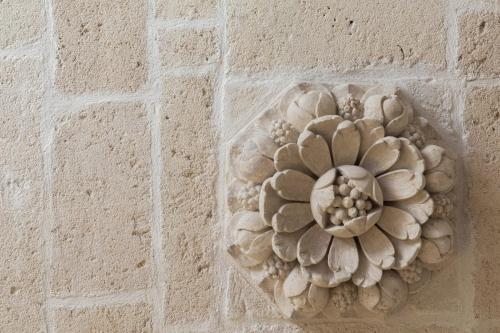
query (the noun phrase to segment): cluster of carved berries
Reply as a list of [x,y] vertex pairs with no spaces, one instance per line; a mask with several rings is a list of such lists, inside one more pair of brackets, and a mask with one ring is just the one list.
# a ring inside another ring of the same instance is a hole
[[251,211],[257,211],[259,203],[259,196],[262,185],[249,182],[245,187],[241,189],[237,196],[238,199],[244,208]]
[[327,213],[330,214],[330,222],[335,225],[341,225],[350,220],[359,216],[364,216],[373,208],[373,204],[366,194],[362,193],[350,183],[348,178],[344,176],[339,176],[336,180],[336,185],[334,185],[334,189],[335,197],[331,206],[326,209]]
[[434,206],[434,210],[432,216],[436,218],[447,218],[447,219],[451,217],[451,213],[453,209],[453,205],[450,199],[445,195],[441,194],[438,194],[433,196]]
[[349,282],[345,282],[336,287],[331,290],[330,295],[330,302],[342,312],[346,311],[353,304],[356,299],[357,295],[357,287],[353,284]]
[[294,142],[297,138],[298,134],[296,130],[292,126],[289,122],[279,119],[281,120],[274,120],[272,123],[272,127],[270,131],[271,137],[275,143],[281,146],[290,143]]
[[277,256],[276,255],[272,255],[263,263],[263,267],[266,272],[267,272],[268,276],[269,277],[273,279],[278,279],[286,275],[291,269],[290,263],[286,262],[285,262]]
[[353,121],[359,119],[363,117],[363,106],[360,101],[356,99],[350,94],[345,97],[339,100],[339,113],[344,119]]
[[406,129],[403,133],[402,136],[408,139],[420,149],[422,149],[425,145],[425,137],[421,129],[417,126],[413,124],[409,124]]
[[410,264],[410,265],[403,269],[398,271],[399,274],[404,281],[410,284],[418,282],[421,278],[422,272],[423,272],[423,268],[422,263],[418,260],[414,260],[414,262]]

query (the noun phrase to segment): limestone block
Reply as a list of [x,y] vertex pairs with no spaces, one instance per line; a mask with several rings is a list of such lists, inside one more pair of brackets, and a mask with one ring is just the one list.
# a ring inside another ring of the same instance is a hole
[[492,12],[488,13],[473,13],[469,12],[460,17],[459,22],[459,42],[458,65],[459,69],[465,74],[468,79],[495,77],[500,77],[500,57],[498,56],[500,52],[500,15]]
[[417,64],[426,64],[432,68],[441,69],[445,66],[446,43],[444,22],[445,2],[440,0],[426,1],[396,2],[387,0],[363,3],[361,10],[358,2],[347,0],[333,2],[325,0],[315,1],[282,1],[252,0],[250,1],[231,1],[227,2],[229,64],[231,72],[254,72],[278,69],[285,70],[291,68],[323,68],[341,71],[384,64],[393,64],[403,66],[411,66]]
[[54,9],[55,29],[57,47],[56,87],[64,92],[73,94],[97,92],[133,92],[143,87],[147,77],[146,26],[146,0],[113,0],[109,1],[97,0],[86,1],[80,0],[55,0],[53,4]]
[[42,229],[44,206],[43,195],[43,162],[40,141],[40,115],[44,91],[42,62],[38,59],[25,59],[21,60],[0,60],[0,156],[0,260],[1,264],[0,275],[0,330],[7,332],[44,332],[42,312],[44,274]]
[[500,137],[498,133],[500,126],[500,87],[486,88],[473,88],[468,91],[465,102],[464,123],[467,145],[465,165],[468,172],[468,196],[466,200],[470,213],[474,244],[475,269],[474,276],[475,294],[474,311],[477,317],[483,319],[500,319],[500,300],[498,296],[498,290],[500,286],[500,268],[498,264],[500,260],[500,253],[498,249],[498,235],[500,231],[498,220],[500,213],[500,190]]
[[92,105],[83,110],[62,116],[57,122],[54,136],[53,175],[53,204],[54,210],[52,284],[52,293],[58,296],[107,294],[112,292],[143,289],[149,287],[151,278],[150,245],[151,196],[150,191],[150,134],[147,116],[144,106],[139,103],[105,103]]
[[40,38],[45,28],[44,3],[42,0],[6,0],[0,2],[0,49],[7,48],[13,48],[20,47],[33,42]]
[[217,270],[215,253],[219,237],[216,212],[215,182],[217,178],[217,144],[213,110],[213,79],[203,76],[199,77],[182,76],[165,78],[161,107],[161,120],[163,171],[162,180],[162,200],[164,223],[164,255],[168,270],[165,283],[167,325],[176,325],[205,321],[214,316],[219,299],[220,288],[217,284]]
[[218,48],[218,44],[217,29],[182,29],[168,30],[160,32],[159,42],[160,54],[162,65],[167,67],[192,66],[206,65],[217,62],[219,53]]
[[157,17],[165,19],[197,19],[210,18],[216,16],[217,0],[184,0],[180,1],[176,0],[156,0],[157,10]]
[[60,333],[80,333],[95,332],[118,333],[152,333],[152,309],[150,305],[138,303],[140,304],[101,306],[93,308],[80,308],[58,309],[54,311],[55,323],[55,332]]

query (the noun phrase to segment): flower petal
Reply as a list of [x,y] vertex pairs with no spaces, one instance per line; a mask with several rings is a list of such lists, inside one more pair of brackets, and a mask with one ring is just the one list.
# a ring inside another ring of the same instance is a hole
[[432,169],[436,167],[440,164],[443,157],[445,153],[445,149],[439,146],[435,145],[429,145],[425,147],[424,147],[421,152],[425,162],[425,169],[427,170]]
[[359,252],[359,263],[358,268],[351,278],[354,284],[360,287],[365,288],[375,285],[381,279],[382,275],[382,269],[375,265],[370,262],[366,257],[362,251]]
[[337,100],[349,94],[351,94],[353,98],[360,100],[362,97],[364,93],[364,91],[360,86],[352,84],[344,84],[336,86],[332,89],[332,93]]
[[329,296],[329,289],[316,286],[316,285],[312,284],[309,289],[308,297],[308,301],[316,311],[321,311],[324,309],[328,302]]
[[327,262],[327,258],[325,258],[319,263],[314,265],[308,266],[302,266],[301,268],[303,272],[311,283],[317,286],[325,288],[329,288],[337,286],[343,282],[350,280],[350,275],[346,274],[343,272],[335,272],[331,271],[329,267]]
[[291,318],[293,317],[295,312],[294,307],[290,299],[285,296],[283,288],[284,283],[280,279],[274,286],[274,300],[280,311],[286,318]]
[[301,294],[305,291],[309,284],[309,283],[306,277],[302,272],[299,265],[296,265],[292,270],[285,280],[283,286],[284,295],[287,297],[292,297],[297,296]]
[[350,165],[354,165],[357,159],[361,140],[360,135],[355,125],[350,121],[346,120],[339,124],[332,139],[332,151],[333,161],[335,166]]
[[403,210],[393,207],[389,206],[385,206],[383,209],[382,215],[378,221],[377,224],[380,228],[390,235],[398,239],[404,240],[407,239],[416,239],[420,237],[421,231],[420,226],[412,215],[408,213]]
[[321,136],[305,130],[305,131],[301,133],[298,140],[299,152],[303,162],[313,173],[319,177],[329,170],[333,167],[329,147],[325,139]]
[[436,244],[432,241],[424,239],[422,241],[422,246],[420,251],[418,255],[418,258],[425,264],[433,265],[438,264],[442,262],[444,258],[443,258],[439,249]]
[[366,152],[362,158],[360,162],[360,166],[364,168],[375,176],[387,170],[393,166],[399,159],[400,153],[401,142],[397,139],[393,137],[384,137],[373,144]]
[[258,151],[263,155],[271,159],[272,159],[275,153],[279,146],[275,143],[273,139],[266,134],[266,133],[262,131],[258,131],[250,140],[254,142],[257,147]]
[[297,102],[292,102],[288,108],[286,115],[286,120],[290,123],[300,132],[304,129],[307,124],[314,118],[312,114],[306,111],[297,104]]
[[366,288],[359,288],[358,291],[358,297],[359,301],[363,306],[369,310],[373,310],[378,303],[380,302],[381,298],[380,290],[378,286],[374,285]]
[[250,257],[260,262],[262,262],[268,258],[272,253],[272,237],[274,232],[273,230],[269,230],[265,232],[256,236],[252,242],[247,250],[242,252],[247,256]]
[[373,211],[366,216],[360,216],[352,219],[346,222],[341,226],[334,226],[327,229],[326,231],[336,237],[344,238],[348,238],[361,235],[369,229],[376,224],[380,217],[382,212],[382,208],[380,208]]
[[315,134],[321,135],[325,140],[330,147],[332,139],[334,133],[338,126],[343,120],[343,118],[337,115],[326,115],[328,116],[323,116],[312,120],[308,123],[305,129]]
[[301,265],[307,266],[319,263],[325,256],[328,250],[328,248],[331,239],[331,235],[324,231],[319,225],[315,224],[307,231],[304,234],[299,241],[298,245],[298,249],[297,258]]
[[359,119],[354,122],[360,134],[361,139],[359,155],[357,156],[364,156],[369,147],[371,147],[377,140],[382,139],[385,135],[385,131],[383,125],[378,120],[372,119],[362,118],[364,119]]
[[403,240],[395,238],[388,234],[388,236],[395,249],[395,258],[394,269],[402,269],[406,267],[414,261],[418,254],[420,250],[422,245],[422,241],[420,238]]
[[303,173],[313,175],[310,171],[304,164],[300,156],[299,149],[298,145],[294,143],[289,143],[279,148],[276,152],[274,156],[274,165],[277,171],[283,171],[289,169],[299,171]]
[[310,203],[287,203],[282,206],[277,213],[273,216],[272,223],[273,229],[278,232],[294,232],[304,227],[308,224],[314,220],[312,215]]
[[258,212],[243,211],[239,212],[233,216],[230,223],[232,224],[235,223],[236,225],[236,230],[245,230],[255,232],[259,232],[264,230],[270,227],[265,224]]
[[393,266],[395,259],[395,252],[394,248],[392,244],[385,234],[376,227],[373,227],[366,232],[358,237],[361,248],[368,259],[375,265],[383,269],[387,269]]
[[267,225],[271,226],[273,217],[278,211],[281,206],[288,202],[288,201],[279,196],[276,190],[272,187],[271,183],[272,179],[268,179],[262,184],[261,191],[259,197],[259,212],[262,218]]
[[374,119],[383,124],[384,122],[383,102],[386,98],[385,96],[380,94],[375,94],[361,100],[364,102],[364,118]]
[[278,195],[285,199],[295,201],[309,202],[311,192],[315,183],[314,179],[307,175],[298,171],[294,170],[284,170],[276,173],[271,179],[271,184],[273,188],[277,191]]
[[425,177],[426,181],[426,188],[429,192],[434,193],[444,193],[448,192],[453,188],[454,184],[454,178],[450,177],[447,173],[439,171],[431,171],[426,173]]
[[381,279],[379,283],[379,286],[381,294],[381,300],[383,304],[384,310],[391,312],[397,309],[406,302],[408,295],[408,287],[406,283],[402,280],[398,273],[392,270],[387,270],[389,271],[384,271]]
[[353,181],[357,188],[362,192],[369,196],[374,202],[380,206],[383,206],[384,197],[381,189],[378,183],[374,177],[368,171],[363,168],[357,166],[349,165],[337,167],[341,174],[346,177]]
[[335,196],[334,191],[333,184],[336,178],[336,169],[331,169],[318,179],[315,184],[312,191],[311,196],[311,208],[314,219],[324,228],[328,225],[329,219],[327,215],[326,210],[332,203]]
[[434,202],[426,190],[420,190],[412,197],[404,200],[396,201],[391,203],[392,206],[397,207],[411,214],[420,224],[424,224],[429,218],[432,214],[434,210]]
[[329,251],[328,258],[328,264],[330,268],[333,272],[337,273],[341,272],[350,277],[356,270],[358,266],[359,262],[358,250],[355,242],[353,238],[340,238],[334,237]]
[[287,262],[293,261],[297,259],[297,248],[298,242],[301,237],[309,228],[306,227],[295,232],[289,233],[280,233],[276,232],[273,237],[272,242],[272,247],[275,254],[283,260]]
[[387,135],[397,136],[401,134],[405,129],[407,126],[409,122],[409,115],[404,109],[403,111],[400,116],[399,116],[392,120],[385,126],[385,130]]
[[453,236],[453,230],[450,225],[448,221],[443,219],[430,219],[423,227],[422,236],[426,238],[439,238],[449,236]]
[[414,172],[423,173],[425,167],[423,158],[420,152],[416,146],[411,143],[408,139],[404,138],[399,138],[401,144],[400,151],[400,155],[398,161],[388,170],[393,170],[406,169],[410,170]]
[[425,179],[422,174],[412,172],[408,170],[403,169],[401,170],[391,171],[377,177],[377,180],[381,188],[383,195],[385,201],[394,201],[407,199],[413,196],[425,186]]
[[235,159],[233,164],[235,172],[238,178],[249,181],[260,183],[269,177],[275,172],[274,165],[272,160],[264,156],[259,152],[256,144],[252,141],[247,141],[244,145],[240,154]]

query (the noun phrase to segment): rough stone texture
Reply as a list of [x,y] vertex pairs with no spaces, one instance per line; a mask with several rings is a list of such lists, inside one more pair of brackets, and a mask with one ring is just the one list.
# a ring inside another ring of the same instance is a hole
[[43,32],[45,23],[43,4],[43,0],[5,0],[0,2],[0,49],[5,48],[16,48],[34,42],[40,37]]
[[500,213],[500,191],[500,154],[499,150],[500,144],[500,87],[494,88],[474,88],[467,93],[465,105],[464,122],[468,149],[465,162],[468,173],[468,201],[475,245],[475,270],[474,277],[475,293],[474,310],[476,318],[487,319],[500,319],[500,299],[497,294],[500,287],[500,252],[498,248],[498,237],[500,233],[500,227],[498,220]]
[[492,77],[500,77],[500,41],[500,15],[497,13],[468,13],[461,17],[459,23],[459,48],[458,61],[459,69],[465,74],[468,79]]
[[157,17],[165,19],[197,19],[214,17],[216,14],[217,0],[181,0],[183,1],[175,0],[156,0],[157,10]]
[[243,2],[228,2],[228,41],[230,70],[234,72],[247,71],[251,72],[274,69],[283,69],[293,66],[308,68],[316,67],[343,70],[382,64],[412,65],[418,63],[428,64],[436,68],[443,68],[445,64],[445,53],[444,2],[439,0],[427,1],[422,0],[396,2],[388,0],[363,3],[363,9],[355,2],[345,0],[333,2],[324,0],[308,1],[252,0]]
[[53,174],[53,202],[55,218],[53,232],[53,243],[52,292],[57,295],[83,295],[105,294],[118,291],[143,289],[150,285],[150,211],[151,207],[150,190],[150,133],[144,106],[138,103],[107,103],[90,106],[86,109],[64,116],[57,122],[54,141]]
[[55,32],[57,36],[57,54],[56,85],[58,89],[68,93],[86,93],[99,91],[110,92],[134,92],[143,86],[147,77],[146,32],[146,13],[145,0],[111,0],[107,1],[99,0],[84,1],[80,0],[53,0],[55,24]]
[[164,82],[161,110],[162,149],[163,163],[162,198],[164,224],[164,254],[168,270],[166,282],[166,309],[167,325],[173,325],[204,321],[214,316],[218,289],[216,278],[215,252],[219,239],[219,226],[216,219],[216,210],[215,183],[217,176],[217,153],[213,115],[213,96],[212,79],[208,77],[168,77]]
[[163,66],[171,67],[204,65],[214,63],[217,61],[219,54],[218,49],[217,30],[213,29],[185,29],[167,30],[160,33],[159,44],[161,60]]
[[151,306],[147,304],[134,304],[132,305],[119,305],[103,307],[70,309],[61,309],[55,310],[55,315],[56,327],[55,332],[60,333],[88,333],[92,332],[121,333],[148,333],[152,332]]
[[41,308],[43,300],[43,285],[44,271],[42,265],[43,256],[41,230],[43,218],[43,179],[42,175],[43,163],[40,142],[39,121],[44,91],[42,62],[37,59],[0,61],[0,226],[0,332],[41,332],[43,326]]

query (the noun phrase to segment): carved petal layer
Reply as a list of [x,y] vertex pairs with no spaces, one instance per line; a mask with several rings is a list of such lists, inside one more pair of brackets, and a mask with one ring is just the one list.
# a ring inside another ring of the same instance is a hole
[[393,137],[384,137],[373,144],[366,152],[362,158],[360,162],[360,166],[364,168],[370,172],[374,175],[378,175],[392,167],[398,160],[400,155],[400,150],[401,142],[397,139]]
[[295,232],[289,233],[280,233],[276,232],[273,236],[272,242],[272,246],[274,251],[278,257],[287,262],[293,261],[297,259],[297,248],[298,242],[302,235],[308,230],[308,226]]
[[262,185],[260,194],[259,199],[259,212],[262,218],[267,225],[271,226],[273,217],[278,211],[281,206],[288,202],[284,199],[278,195],[277,191],[272,187],[271,183],[271,179],[267,179]]
[[293,232],[303,228],[308,224],[314,220],[312,215],[310,203],[287,203],[282,206],[277,213],[273,216],[272,223],[273,229],[278,232]]
[[415,239],[419,237],[421,232],[420,226],[412,215],[408,213],[403,210],[393,207],[389,206],[385,206],[383,209],[382,215],[378,221],[377,224],[380,228],[390,235],[398,239],[404,240],[407,239]]
[[336,169],[331,169],[318,179],[315,184],[312,191],[311,196],[311,208],[314,219],[325,229],[329,222],[326,210],[332,203],[335,196],[333,187],[333,183],[336,178]]
[[269,177],[275,172],[273,161],[260,153],[254,141],[248,141],[244,146],[240,155],[234,160],[234,168],[237,175],[241,179],[258,183],[262,182]]
[[352,219],[348,221],[342,226],[337,226],[329,227],[326,231],[336,237],[344,238],[348,238],[361,235],[371,228],[376,224],[380,217],[382,212],[382,208],[380,208],[373,211],[366,216],[360,216]]
[[300,156],[299,149],[298,145],[294,143],[289,143],[279,148],[276,152],[274,158],[274,164],[277,171],[283,171],[289,169],[299,171],[303,173],[312,175],[309,170],[304,164]]
[[359,262],[358,250],[355,242],[353,238],[340,238],[334,237],[330,249],[328,256],[328,265],[332,271],[338,274],[342,274],[350,277],[356,270],[358,266]]
[[420,190],[413,197],[403,200],[393,202],[392,205],[401,209],[411,214],[421,224],[425,223],[430,217],[434,210],[434,202],[426,190]]
[[319,225],[315,224],[306,232],[304,234],[299,241],[298,246],[298,252],[297,256],[298,260],[303,266],[307,266],[319,263],[325,256],[328,250],[331,238],[332,238],[330,234],[326,233]]
[[408,139],[404,138],[399,138],[401,144],[400,151],[400,155],[398,161],[388,170],[393,170],[406,169],[410,170],[414,172],[423,173],[425,168],[423,157],[417,147],[411,143]]
[[362,192],[369,196],[372,200],[380,206],[383,206],[384,197],[381,189],[378,183],[374,177],[368,172],[363,168],[357,166],[349,165],[337,167],[341,174],[345,176],[355,183],[356,187]]
[[361,157],[365,154],[369,147],[370,147],[378,140],[383,138],[385,134],[384,128],[378,120],[374,119],[362,118],[364,119],[359,119],[354,122],[360,134],[361,138],[360,150],[358,156]]
[[388,234],[388,236],[395,249],[395,258],[394,269],[402,269],[406,267],[413,262],[416,258],[422,245],[422,240],[419,238],[415,239],[403,240],[395,238]]
[[335,115],[326,115],[328,116],[323,116],[312,120],[308,123],[305,129],[311,132],[322,136],[330,147],[333,135],[337,128],[339,124],[343,121],[342,117]]
[[413,172],[408,170],[403,169],[401,170],[391,171],[377,177],[377,180],[382,190],[384,200],[389,201],[394,201],[407,199],[413,196],[425,186],[425,179],[422,174]]
[[313,178],[305,174],[295,170],[284,170],[276,173],[271,179],[271,184],[273,188],[277,191],[278,195],[285,199],[293,201],[297,201],[308,202],[310,199],[310,195],[313,188],[315,182]]
[[298,141],[300,155],[304,163],[313,173],[319,177],[332,168],[333,167],[328,144],[322,136],[306,130],[300,134]]
[[350,121],[346,120],[339,124],[335,133],[332,139],[332,151],[333,161],[335,166],[352,165],[356,162],[358,154],[361,141],[360,135],[355,125]]
[[337,286],[341,283],[346,281],[350,279],[350,275],[342,271],[334,272],[330,269],[328,265],[327,258],[325,258],[319,263],[314,265],[308,266],[302,266],[302,270],[306,275],[311,283],[317,286],[325,288],[329,288]]
[[305,291],[309,284],[309,283],[305,275],[301,272],[300,266],[296,265],[292,270],[285,280],[283,287],[284,293],[286,297],[292,297],[297,296],[301,294]]
[[359,263],[358,268],[351,278],[354,284],[360,287],[365,288],[375,285],[381,279],[382,275],[382,269],[370,262],[366,257],[363,252],[364,251],[359,251]]
[[375,265],[383,269],[387,269],[393,266],[395,259],[395,252],[394,248],[392,244],[385,234],[376,227],[373,227],[363,234],[358,237],[361,247],[366,257]]

